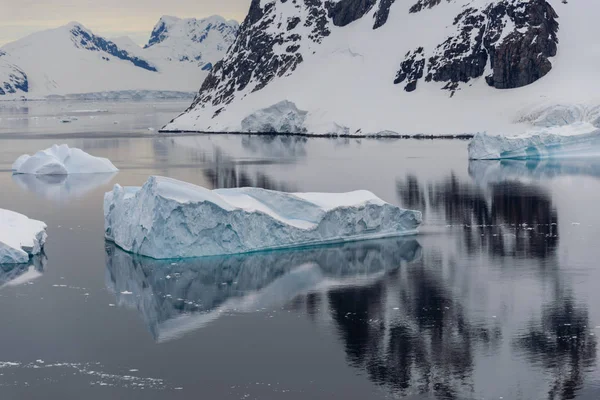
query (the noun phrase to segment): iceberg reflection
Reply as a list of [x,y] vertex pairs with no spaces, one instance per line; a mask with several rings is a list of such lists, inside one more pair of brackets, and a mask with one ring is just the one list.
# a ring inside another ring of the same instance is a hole
[[472,160],[469,163],[469,174],[476,183],[481,186],[513,180],[522,180],[520,181],[551,179],[563,176],[586,176],[594,178],[600,178],[600,158],[587,158],[585,159],[559,159],[537,160],[510,160],[494,161]]
[[30,258],[29,263],[19,264],[0,264],[0,289],[11,286],[13,287],[25,284],[34,280],[42,276],[45,267],[46,261],[45,255],[41,254]]
[[108,184],[117,173],[102,173],[100,174],[81,174],[59,175],[28,175],[18,174],[12,176],[13,181],[21,187],[26,190],[34,193],[40,197],[58,203],[62,203],[74,197],[81,197],[99,187]]
[[342,286],[360,286],[373,283],[404,264],[420,258],[421,248],[418,242],[413,239],[389,239],[305,249],[169,261],[152,259],[126,253],[111,243],[106,242],[106,285],[115,295],[119,305],[139,310],[156,341],[167,341],[199,328],[216,319],[224,312],[247,312],[284,306],[298,296],[312,292]]

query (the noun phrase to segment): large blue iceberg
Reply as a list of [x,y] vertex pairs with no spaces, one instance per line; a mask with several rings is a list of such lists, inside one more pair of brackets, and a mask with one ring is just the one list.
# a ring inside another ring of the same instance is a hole
[[330,243],[415,234],[422,220],[421,212],[402,209],[385,202],[368,191],[335,194],[315,193],[286,193],[256,188],[225,189],[211,190],[173,179],[161,177],[152,177],[141,187],[122,187],[116,184],[113,191],[106,193],[104,203],[105,237],[126,251],[158,259],[182,258],[242,253],[284,248],[300,247]]
[[600,128],[590,132],[573,134],[562,134],[543,132],[513,137],[495,136],[484,134],[477,134],[469,144],[469,159],[474,160],[521,159],[569,158],[573,157],[596,156],[600,155]]

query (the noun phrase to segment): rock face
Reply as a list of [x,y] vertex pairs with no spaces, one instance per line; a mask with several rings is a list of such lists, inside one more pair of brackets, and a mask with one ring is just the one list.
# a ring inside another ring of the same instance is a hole
[[242,132],[272,133],[306,133],[305,121],[307,112],[298,109],[294,103],[287,101],[283,101],[272,106],[257,111],[242,120]]
[[[198,95],[191,108],[199,105],[210,104],[215,106],[230,103],[237,91],[253,92],[263,88],[276,77],[281,77],[294,71],[303,60],[301,45],[308,46],[319,43],[330,34],[327,8],[321,0],[306,0],[302,2],[288,2],[285,6],[294,9],[286,13],[279,9],[284,6],[276,7],[274,0],[262,7],[261,0],[253,0],[247,17],[241,26],[238,37],[222,61],[216,64],[211,73],[204,82]],[[294,14],[307,15],[304,21]],[[272,27],[277,27],[274,33]],[[214,114],[218,115],[219,110]]]
[[[437,46],[428,57],[425,81],[446,82],[445,88],[455,92],[460,83],[483,76],[488,65],[491,69],[491,73],[485,77],[489,85],[499,89],[517,88],[533,83],[548,73],[552,67],[549,57],[556,56],[558,39],[558,25],[556,12],[546,0],[507,0],[489,3],[483,8],[468,7],[456,17],[453,24],[456,28],[456,33]],[[416,54],[422,55],[422,47],[408,54],[402,63],[395,83],[401,83],[407,80],[406,91],[415,90],[417,81],[422,75],[422,63],[415,63]],[[412,12],[421,12],[425,7],[430,8],[441,3],[437,0],[428,1],[422,0],[411,9]]]

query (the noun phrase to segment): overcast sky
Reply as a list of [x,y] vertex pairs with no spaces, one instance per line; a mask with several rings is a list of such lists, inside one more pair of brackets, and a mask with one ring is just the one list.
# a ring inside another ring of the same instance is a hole
[[96,33],[108,37],[128,35],[139,44],[146,43],[153,27],[162,15],[171,15],[179,17],[190,17],[201,18],[217,14],[229,19],[243,20],[249,8],[250,0],[0,0],[0,46],[40,30],[57,27],[72,21],[78,21]]

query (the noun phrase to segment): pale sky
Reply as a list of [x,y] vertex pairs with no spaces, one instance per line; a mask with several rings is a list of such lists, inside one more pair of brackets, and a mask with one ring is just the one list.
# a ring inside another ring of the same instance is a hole
[[152,29],[162,15],[171,15],[183,18],[202,18],[217,14],[229,19],[234,19],[241,23],[245,17],[249,8],[250,0],[0,0],[0,46],[37,31],[57,27],[73,21],[80,22],[95,33],[106,37],[129,36],[139,45],[147,42]]

